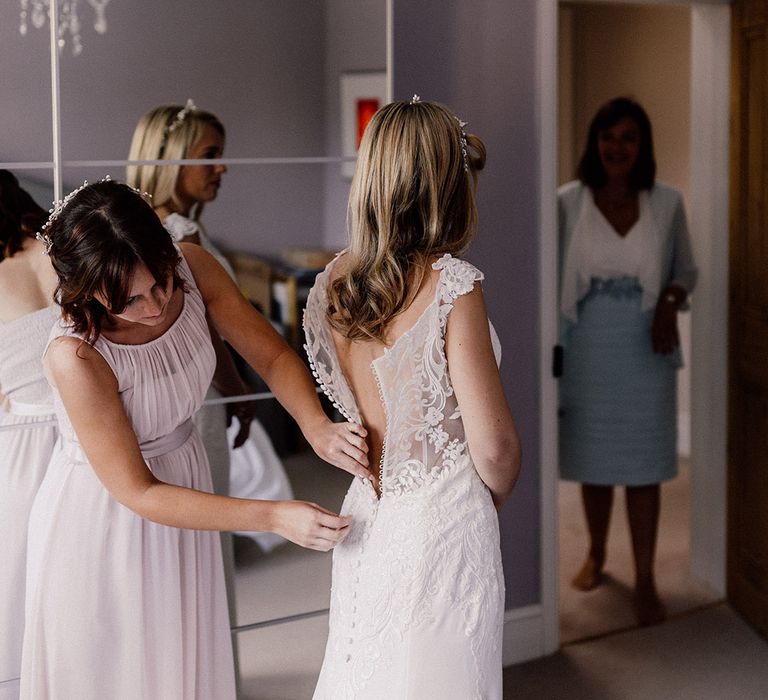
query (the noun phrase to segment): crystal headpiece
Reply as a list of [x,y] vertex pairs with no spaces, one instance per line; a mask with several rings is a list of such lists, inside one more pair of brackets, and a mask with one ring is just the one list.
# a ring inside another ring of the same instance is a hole
[[[46,231],[58,217],[67,205],[80,191],[89,186],[88,180],[84,180],[83,184],[69,193],[62,199],[53,202],[53,206],[49,210],[49,216],[47,220],[35,237],[44,244],[44,254],[49,255],[53,242],[51,236]],[[151,199],[152,195],[137,188],[125,185],[143,198],[147,198]],[[111,176],[107,175],[95,184],[112,181]]]
[[188,98],[183,108],[177,112],[174,118],[164,129],[164,140],[178,128],[182,125],[189,114],[194,111],[198,110],[192,99]]
[[161,159],[163,157],[169,136],[183,124],[190,113],[194,112],[198,109],[191,98],[188,98],[183,108],[177,112],[172,121],[164,127],[163,134],[158,155]]
[[456,119],[459,125],[461,132],[460,140],[465,172],[469,173],[469,165],[468,150],[467,135],[464,128],[467,126],[468,122],[462,120],[456,116]]

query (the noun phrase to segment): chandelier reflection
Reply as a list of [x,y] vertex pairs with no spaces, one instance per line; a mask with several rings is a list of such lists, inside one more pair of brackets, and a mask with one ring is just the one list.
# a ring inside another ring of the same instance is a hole
[[[57,0],[58,18],[57,40],[60,51],[66,44],[68,35],[73,55],[79,55],[83,49],[80,33],[80,19],[78,13],[78,0]],[[46,22],[46,18],[50,16],[50,8],[52,0],[20,0],[21,7],[20,16],[20,32],[23,36],[27,35],[29,23],[36,29],[42,28]],[[107,32],[106,7],[110,0],[86,0],[94,11],[94,28],[98,33],[103,34]]]

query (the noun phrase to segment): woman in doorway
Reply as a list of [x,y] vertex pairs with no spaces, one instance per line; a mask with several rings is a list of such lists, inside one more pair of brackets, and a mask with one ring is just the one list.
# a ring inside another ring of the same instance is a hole
[[350,248],[320,273],[308,300],[305,317],[308,354],[325,391],[346,417],[364,422],[368,430],[371,462],[379,464],[371,482],[353,481],[341,511],[352,518],[350,542],[334,553],[329,633],[324,662],[314,697],[318,700],[416,698],[501,700],[501,636],[504,600],[497,514],[515,484],[520,465],[520,450],[516,430],[503,391],[477,268],[458,257],[468,246],[476,230],[475,177],[485,162],[485,146],[446,107],[414,98],[411,102],[391,102],[375,115],[364,133],[349,198]]
[[625,486],[635,568],[635,611],[640,624],[655,624],[665,619],[666,612],[655,587],[654,562],[660,507],[660,483],[676,476],[676,370],[681,366],[677,319],[697,279],[681,194],[656,181],[651,124],[643,107],[628,98],[617,98],[602,106],[591,122],[585,151],[578,166],[578,180],[564,185],[558,192],[560,249],[560,305],[564,362],[560,386],[560,466],[562,478],[582,482],[582,496],[590,540],[586,561],[572,582],[577,589],[589,590],[599,585],[606,558],[606,543],[615,485]]
[[61,429],[61,448],[52,460],[32,508],[29,529],[26,626],[22,659],[21,696],[24,700],[129,698],[234,699],[235,682],[219,540],[212,530],[269,530],[306,547],[326,551],[345,537],[349,521],[309,502],[236,499],[212,494],[210,473],[200,437],[191,421],[210,382],[216,360],[207,320],[255,367],[296,421],[319,456],[361,478],[368,478],[365,432],[359,425],[332,423],[324,413],[305,365],[261,315],[253,309],[215,259],[199,246],[173,243],[149,204],[130,187],[107,180],[77,189],[55,208],[43,237],[59,280],[56,295],[64,319],[53,328],[44,361]]
[[20,185],[15,176],[7,170],[0,170],[0,530],[4,543],[0,574],[0,685],[8,689],[8,698],[17,697],[24,623],[24,599],[28,516],[33,500],[52,455],[58,431],[56,426],[50,424],[54,416],[51,392],[43,374],[42,356],[51,328],[59,314],[58,308],[53,302],[56,276],[48,258],[42,255],[44,245],[35,239],[35,233],[45,221],[47,214]]
[[[216,161],[224,155],[225,128],[217,116],[196,106],[191,99],[184,105],[164,105],[154,108],[141,117],[134,132],[129,155],[130,160],[191,159],[210,160],[210,163],[193,165],[132,165],[127,168],[127,183],[151,195],[154,209],[175,241],[198,244],[214,256],[236,283],[234,270],[224,256],[211,241],[200,219],[205,206],[216,199],[227,166]],[[293,495],[289,480],[266,432],[254,417],[255,402],[237,402],[219,406],[205,406],[196,421],[202,433],[212,468],[216,492],[238,496],[289,500]],[[228,350],[217,334],[212,335],[218,363],[209,397],[246,395],[250,390],[238,373]],[[267,552],[283,540],[272,533],[243,533],[239,534],[252,538]],[[230,425],[227,436],[224,431],[235,416],[240,427]],[[232,492],[229,486],[234,483],[241,485],[237,493]],[[216,480],[217,475],[222,475],[223,484]],[[241,450],[247,439],[250,444]]]

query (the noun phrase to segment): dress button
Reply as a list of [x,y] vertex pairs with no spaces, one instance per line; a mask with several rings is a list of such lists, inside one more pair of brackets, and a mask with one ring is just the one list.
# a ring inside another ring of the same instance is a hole
[[349,653],[347,656],[346,654],[345,662],[347,662],[347,663],[351,661],[351,656]]
[[353,638],[349,637],[351,638],[347,638],[349,639],[347,640],[349,644],[352,644],[353,642]]

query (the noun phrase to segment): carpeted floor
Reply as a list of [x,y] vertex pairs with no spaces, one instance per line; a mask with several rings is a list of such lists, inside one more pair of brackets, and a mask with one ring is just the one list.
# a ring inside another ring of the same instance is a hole
[[[573,589],[570,582],[583,563],[588,547],[587,531],[582,508],[579,483],[561,482],[559,491],[560,579],[560,630],[562,644],[636,626],[631,601],[634,574],[623,489],[616,489],[608,546],[604,583],[593,591],[584,592]],[[718,596],[695,582],[689,577],[689,466],[687,460],[681,460],[679,477],[662,485],[661,515],[656,560],[657,587],[671,617],[718,601]]]
[[505,669],[504,680],[504,700],[729,700],[763,700],[768,697],[768,643],[751,629],[725,604],[718,605],[677,616],[658,626],[634,629],[564,646],[559,652],[549,657]]

